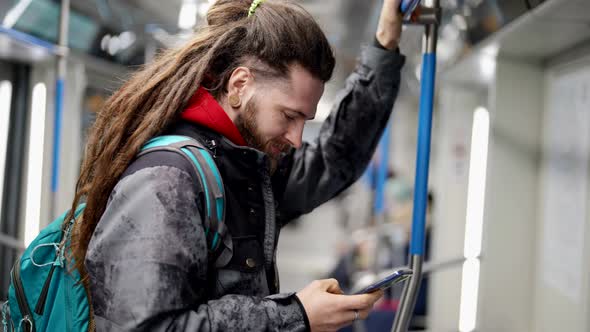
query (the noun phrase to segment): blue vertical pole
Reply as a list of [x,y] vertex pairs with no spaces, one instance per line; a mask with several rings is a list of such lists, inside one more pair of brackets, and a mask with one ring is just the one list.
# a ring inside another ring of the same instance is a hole
[[430,161],[431,137],[436,71],[436,52],[438,32],[438,25],[440,21],[440,7],[439,0],[431,0],[432,7],[424,7],[420,15],[419,22],[425,25],[424,35],[423,58],[421,77],[421,87],[416,168],[414,191],[414,206],[412,224],[412,232],[410,246],[410,267],[414,273],[405,285],[392,329],[392,332],[406,332],[409,326],[422,280],[422,269],[425,251],[425,236],[429,165]]
[[51,189],[50,212],[50,218],[54,218],[58,191],[59,187],[59,175],[62,121],[64,105],[66,66],[66,53],[68,41],[68,35],[70,0],[62,0],[61,3],[59,31],[59,49],[57,61],[57,65],[55,93],[55,107],[53,135],[52,164]]
[[[379,158],[372,172],[374,181],[373,198],[373,219],[378,228],[385,223],[385,190],[387,178],[389,160],[390,138],[391,125],[387,124],[379,143]],[[371,265],[373,272],[377,274],[379,271],[378,260],[374,259]],[[379,248],[382,238],[377,231],[377,235],[375,248]],[[377,253],[375,251],[375,258]]]
[[56,81],[55,102],[55,109],[54,126],[53,139],[52,168],[51,187],[52,195],[57,194],[59,175],[59,161],[61,141],[61,131],[63,111],[64,95],[64,79],[59,77]]
[[427,204],[429,165],[430,159],[432,119],[434,95],[434,88],[436,69],[436,53],[427,53],[423,55],[421,87],[420,109],[419,116],[418,141],[416,164],[416,172],[414,190],[414,207],[412,225],[412,236],[410,250],[410,255],[424,255],[425,251],[425,220]]
[[364,176],[364,180],[366,183],[370,191],[374,191],[374,182],[375,184],[374,175],[375,171],[374,170],[374,161],[371,161],[365,171]]
[[391,122],[386,127],[384,132],[381,138],[379,147],[380,153],[379,163],[378,164],[375,171],[376,172],[375,177],[376,178],[375,185],[374,216],[379,217],[384,214],[385,206],[384,202],[385,200],[385,190],[389,165],[390,136],[391,134]]

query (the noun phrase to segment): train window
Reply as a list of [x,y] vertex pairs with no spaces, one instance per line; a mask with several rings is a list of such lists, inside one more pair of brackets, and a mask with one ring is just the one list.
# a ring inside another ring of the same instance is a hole
[[[20,11],[20,15],[11,18],[12,11],[7,14],[5,20],[14,20],[12,28],[31,34],[39,38],[56,43],[58,38],[59,20],[60,6],[58,2],[47,0],[32,0],[28,6]],[[97,24],[87,17],[75,11],[71,11],[70,16],[68,40],[69,46],[76,49],[82,50],[87,52],[92,47],[99,29]],[[12,8],[17,9],[18,5]]]
[[[78,10],[79,6],[90,7],[80,2],[73,2],[70,11],[68,41],[68,46],[73,49],[115,62],[127,65],[135,65],[143,63],[144,56],[141,44],[133,31],[123,31],[118,27],[114,27],[108,22],[104,22],[93,13],[87,15],[88,7],[83,11]],[[29,0],[16,2],[11,5],[7,3],[0,3],[0,21],[3,28],[13,29],[23,32],[52,43],[57,43],[60,17],[60,2],[52,0]]]

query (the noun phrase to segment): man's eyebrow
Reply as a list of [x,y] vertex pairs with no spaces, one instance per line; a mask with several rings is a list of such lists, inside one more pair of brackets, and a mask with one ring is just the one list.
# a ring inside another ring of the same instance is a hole
[[301,117],[307,120],[312,120],[316,117],[315,116],[309,117],[304,113],[296,109],[293,109],[289,107],[285,106],[280,106],[284,109],[288,111],[296,113]]

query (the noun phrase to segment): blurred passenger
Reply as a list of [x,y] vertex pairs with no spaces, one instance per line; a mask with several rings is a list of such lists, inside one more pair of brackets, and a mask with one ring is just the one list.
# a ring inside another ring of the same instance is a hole
[[[379,271],[389,270],[408,265],[413,207],[413,191],[406,180],[397,176],[388,176],[386,195],[388,224],[383,227],[371,229],[375,236],[371,236],[369,231],[362,232],[358,231],[353,233],[351,245],[341,248],[337,264],[327,275],[338,280],[342,288],[347,292],[355,291],[359,286],[363,287],[367,285],[360,283],[358,279],[371,275],[371,267],[369,261],[374,260]],[[395,284],[387,290],[383,298],[375,304],[375,309],[367,318],[364,326],[346,327],[338,332],[364,331],[389,331],[392,327],[395,316],[398,309],[403,288],[403,284]],[[418,294],[410,326],[410,330],[423,330],[425,326],[425,317],[427,313],[427,297],[429,280],[428,275],[424,275]],[[430,257],[431,230],[432,224],[432,213],[434,206],[434,197],[430,191],[427,197],[425,255],[425,261],[428,262]],[[378,244],[373,250],[368,249],[373,244]]]
[[[397,183],[398,188],[395,192],[398,204],[396,209],[391,211],[390,217],[390,221],[396,230],[395,235],[390,238],[390,245],[389,265],[381,267],[385,269],[391,269],[403,266],[408,266],[409,262],[410,241],[412,226],[413,202],[411,196],[406,187],[403,183]],[[399,306],[403,285],[399,284],[392,287],[387,291],[383,301],[380,301],[376,307],[377,310],[369,316],[366,323],[371,328],[378,330],[385,328],[390,329]],[[412,319],[410,321],[410,329],[413,331],[422,330],[426,327],[424,318],[427,316],[429,276],[424,274],[418,293]],[[425,250],[424,261],[429,263],[430,255],[431,233],[433,211],[435,202],[433,194],[430,191],[427,196],[426,224],[425,241]]]
[[[389,117],[400,83],[400,70],[405,60],[397,48],[401,32],[401,18],[398,12],[399,0],[385,0],[375,40],[362,53],[358,67],[337,99],[334,111],[326,121],[316,142],[312,144],[302,142],[302,131],[306,121],[313,118],[326,81],[330,79],[334,66],[334,56],[325,36],[311,16],[296,3],[276,0],[217,0],[207,13],[207,23],[186,45],[166,52],[137,73],[106,102],[90,135],[73,206],[84,200],[88,202],[83,217],[75,226],[74,259],[87,281],[97,330],[204,331],[332,331],[366,317],[373,304],[383,293],[353,296],[342,295],[336,280],[314,281],[298,293],[280,294],[275,258],[279,231],[290,220],[310,211],[341,192],[361,175],[373,153]],[[229,262],[221,266],[214,265],[208,255],[202,221],[203,207],[199,199],[202,189],[191,163],[175,152],[159,151],[134,158],[149,139],[162,134],[184,135],[194,138],[210,149],[225,183],[226,222],[233,245]]]

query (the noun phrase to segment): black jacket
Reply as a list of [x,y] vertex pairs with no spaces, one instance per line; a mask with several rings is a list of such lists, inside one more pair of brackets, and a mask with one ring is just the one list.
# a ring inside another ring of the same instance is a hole
[[357,69],[347,80],[346,87],[338,96],[335,108],[323,125],[318,139],[292,151],[282,160],[273,176],[269,174],[267,156],[257,150],[237,146],[218,134],[186,122],[177,123],[169,132],[194,137],[210,148],[223,178],[226,195],[226,221],[233,246],[233,256],[227,265],[211,270],[207,260],[206,242],[199,212],[200,188],[192,167],[183,157],[171,152],[157,152],[146,154],[133,162],[116,185],[90,242],[86,257],[86,265],[90,278],[90,289],[97,331],[135,330],[166,331],[301,331],[308,329],[305,312],[294,294],[279,294],[279,282],[276,270],[276,247],[280,229],[290,220],[308,212],[336,195],[360,177],[371,158],[388,119],[399,88],[401,68],[404,62],[403,55],[368,46],[363,52]]

